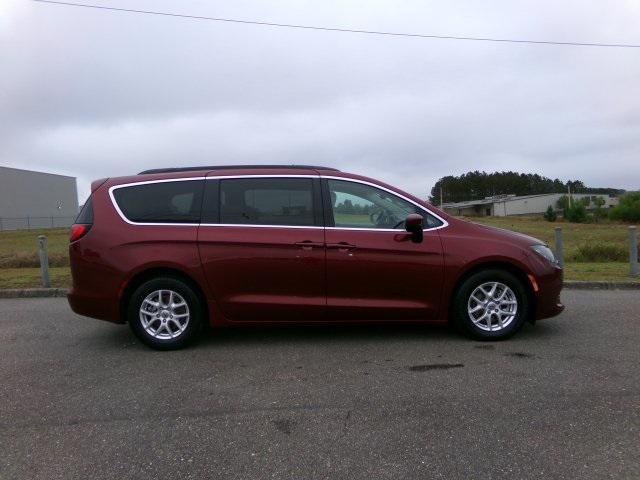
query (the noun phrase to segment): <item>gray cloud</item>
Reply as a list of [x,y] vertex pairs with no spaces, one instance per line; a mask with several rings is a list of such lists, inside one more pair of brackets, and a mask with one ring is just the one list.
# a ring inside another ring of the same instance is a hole
[[[640,188],[640,50],[553,47],[394,38],[233,25],[86,10],[12,0],[0,8],[0,164],[78,175],[82,197],[86,195],[90,179],[134,173],[145,168],[174,165],[240,163],[318,163],[377,177],[424,197],[440,176],[474,170],[512,169],[565,179],[578,178],[591,185]],[[640,43],[637,31],[640,9],[636,2],[492,2],[490,9],[473,2],[306,2],[139,1],[135,8],[272,21],[415,32],[541,39]],[[102,2],[106,5],[131,6],[127,1]]]

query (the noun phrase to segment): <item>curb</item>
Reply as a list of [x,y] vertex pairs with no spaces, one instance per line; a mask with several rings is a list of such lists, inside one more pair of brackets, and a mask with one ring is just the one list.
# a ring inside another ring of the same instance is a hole
[[[617,282],[595,281],[565,281],[563,287],[568,290],[640,290],[640,282]],[[69,290],[65,288],[26,288],[24,289],[0,289],[0,299],[19,298],[36,298],[59,297],[66,297]]]
[[33,298],[56,297],[65,297],[69,290],[65,288],[26,288],[24,289],[0,289],[0,298]]

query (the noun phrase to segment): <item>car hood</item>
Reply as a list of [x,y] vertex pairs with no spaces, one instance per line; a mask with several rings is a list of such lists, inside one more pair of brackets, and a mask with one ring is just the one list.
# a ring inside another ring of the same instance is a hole
[[469,222],[479,233],[483,233],[491,237],[501,239],[524,246],[538,245],[546,243],[534,237],[524,234],[500,228]]

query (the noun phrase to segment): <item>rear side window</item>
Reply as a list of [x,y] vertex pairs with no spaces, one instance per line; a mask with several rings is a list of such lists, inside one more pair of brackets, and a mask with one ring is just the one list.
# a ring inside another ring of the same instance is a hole
[[83,206],[74,223],[79,224],[93,224],[94,219],[93,215],[92,196],[89,197]]
[[178,181],[154,183],[117,188],[113,190],[113,195],[116,202],[123,215],[130,221],[140,223],[199,223],[202,200],[203,180],[189,180],[187,181]]
[[311,178],[255,178],[251,179],[229,179],[220,181],[220,223],[227,224],[277,225],[288,226],[311,226],[315,225],[313,194],[313,183]]

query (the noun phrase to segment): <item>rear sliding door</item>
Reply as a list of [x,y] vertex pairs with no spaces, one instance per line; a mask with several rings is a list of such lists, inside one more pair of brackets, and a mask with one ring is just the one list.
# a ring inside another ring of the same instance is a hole
[[326,299],[325,284],[325,253],[319,178],[314,176],[266,177],[241,177],[206,179],[203,216],[198,235],[200,256],[209,286],[225,316],[232,321],[264,322],[271,321],[293,321],[298,322],[317,321],[323,318]]

